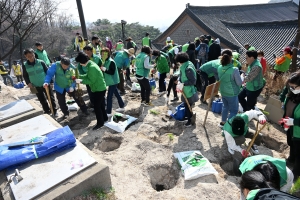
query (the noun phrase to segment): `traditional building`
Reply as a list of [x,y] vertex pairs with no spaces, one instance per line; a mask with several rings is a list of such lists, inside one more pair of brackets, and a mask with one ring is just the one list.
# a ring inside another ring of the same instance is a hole
[[241,59],[244,60],[244,52],[245,54],[244,44],[248,43],[256,48],[256,50],[263,50],[269,63],[274,63],[273,53],[279,55],[280,51],[294,40],[297,32],[298,20],[298,5],[291,1],[286,2],[262,4],[248,5],[224,6],[205,7],[203,6],[193,6],[188,3],[185,9],[169,28],[156,38],[153,42],[156,48],[161,49],[165,44],[167,36],[170,36],[173,41],[178,44],[184,44],[189,41],[194,41],[195,38],[201,35],[211,35],[213,39],[219,38],[223,49],[228,48],[239,51],[242,55]]

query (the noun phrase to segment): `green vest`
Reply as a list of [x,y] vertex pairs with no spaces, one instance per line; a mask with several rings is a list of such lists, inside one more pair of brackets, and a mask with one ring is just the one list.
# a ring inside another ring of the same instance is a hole
[[172,47],[168,52],[168,53],[173,55],[174,58],[175,54],[174,49],[178,47],[176,46],[174,47]]
[[57,60],[56,64],[55,81],[57,85],[61,88],[66,88],[70,87],[73,82],[72,76],[75,76],[75,70],[70,64],[70,67],[66,70],[63,69],[59,60],[58,62]]
[[146,69],[144,66],[144,61],[145,59],[148,55],[143,52],[142,52],[138,55],[137,55],[135,64],[136,66],[136,74],[140,76],[147,77],[148,77],[150,70],[151,69]]
[[254,200],[254,199],[256,195],[259,191],[261,189],[256,189],[249,191],[248,196],[247,194],[246,200]]
[[290,66],[291,59],[286,56],[284,56],[285,58],[285,60],[282,64],[278,65],[276,64],[274,67],[275,70],[283,72],[289,71],[288,70]]
[[208,77],[210,77],[213,76],[214,72],[218,70],[218,68],[221,64],[220,59],[215,59],[217,60],[214,60],[204,63],[200,68],[201,71],[207,73],[205,74],[212,75]]
[[124,45],[123,43],[117,43],[116,47],[116,51],[119,51],[123,49]]
[[275,165],[280,175],[280,187],[284,186],[287,182],[287,181],[286,163],[284,159],[280,159],[276,158],[266,155],[257,155],[246,158],[243,162],[242,162],[239,168],[239,169],[243,175],[246,171],[250,171],[251,170],[259,164],[264,163],[265,163],[268,161]]
[[91,60],[94,62],[100,67],[102,66],[102,61],[100,57],[97,55],[95,54],[94,53],[90,59]]
[[167,60],[165,56],[161,55],[160,56],[156,58],[156,62],[158,71],[160,73],[168,73],[170,72],[170,68]]
[[[104,73],[105,83],[106,81],[106,86],[109,86],[118,84],[120,81],[117,67],[116,66],[115,64],[115,70],[114,75],[111,75],[104,72],[103,75]],[[105,61],[104,66],[107,69],[109,69],[110,63],[115,61],[111,58],[110,58]]]
[[188,48],[189,44],[184,44],[182,47],[182,52],[186,52]]
[[116,64],[116,66],[120,69],[122,69],[124,67],[129,67],[130,63],[131,62],[128,62],[128,66],[122,66],[124,65],[124,61],[125,59],[129,59],[129,58],[128,54],[124,51],[119,51],[114,58],[114,60]]
[[264,81],[263,76],[261,63],[256,59],[252,64],[248,66],[247,73],[248,75],[249,73],[250,72],[252,67],[255,66],[259,66],[260,70],[259,74],[251,81],[246,83],[246,89],[250,91],[256,91],[260,89],[264,86]]
[[50,66],[50,59],[49,61],[47,53],[45,50],[39,51],[41,50],[37,50],[34,52],[38,55],[38,59],[43,60],[47,66]]
[[43,60],[35,59],[35,63],[33,67],[33,65],[28,65],[28,64],[27,60],[24,64],[29,77],[29,79],[33,86],[38,87],[42,87],[44,83],[46,75],[46,74],[43,67],[41,63],[42,61]]
[[248,50],[249,51],[255,51],[256,50],[254,46],[250,46]]
[[106,85],[103,74],[99,67],[95,62],[89,61],[86,67],[88,68],[88,70],[87,74],[79,76],[81,77],[83,85],[84,84],[86,84],[90,86],[92,92],[106,91]]
[[241,69],[241,64],[238,60],[234,59],[232,59],[232,62],[233,66],[239,68],[237,69]]
[[232,66],[234,65],[230,64],[227,64],[229,65],[223,66],[222,65],[218,67],[218,75],[220,83],[220,87],[219,90],[222,96],[229,97],[237,96],[239,94],[240,88],[236,83],[232,76],[234,72],[235,69],[238,69]]
[[147,45],[145,46],[150,46],[150,38],[148,37],[144,37],[142,40],[142,45],[144,46]]
[[[290,129],[292,128],[293,134],[293,138],[298,139],[296,140],[300,140],[300,126],[298,125],[293,125],[295,126],[291,126]],[[298,120],[296,121],[300,120],[300,106],[299,104],[294,108],[293,112],[293,116],[291,117],[295,120],[294,121]],[[288,97],[287,97],[284,102],[284,109],[286,112],[286,105],[289,99]],[[284,116],[286,116],[286,113],[284,113]]]
[[[188,79],[188,77],[186,75],[186,70],[188,69],[192,69],[192,73],[193,71],[195,78],[196,76],[196,71],[193,64],[189,61],[184,63],[183,63],[181,67],[180,68],[180,79],[182,83],[186,82]],[[193,96],[196,92],[195,86],[193,85],[189,85],[191,86],[183,86],[183,91],[186,97],[189,98]]]
[[[223,130],[227,131],[232,137],[236,137],[240,135],[237,135],[233,134],[232,130],[232,126],[231,125],[233,120],[235,116],[234,117],[233,117],[227,121],[226,122],[223,127]],[[243,136],[244,134],[245,136],[248,130],[248,127],[249,119],[247,114],[241,113],[243,114],[237,114],[236,116],[239,116],[243,118],[245,123],[244,130]]]

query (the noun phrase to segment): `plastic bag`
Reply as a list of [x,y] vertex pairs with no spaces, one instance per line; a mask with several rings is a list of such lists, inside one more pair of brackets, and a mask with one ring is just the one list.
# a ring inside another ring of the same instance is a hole
[[[115,113],[104,125],[120,133],[124,132],[127,126],[129,125],[136,120],[138,119],[131,116],[119,113]],[[122,120],[116,120],[114,119],[119,119],[122,118]]]
[[141,91],[141,88],[139,84],[137,83],[132,83],[131,91],[135,91],[133,92],[137,91]]
[[218,173],[211,164],[208,159],[203,156],[200,151],[188,151],[184,152],[174,153],[175,158],[177,158],[181,168],[185,180],[191,180],[204,176],[212,174],[218,174]]

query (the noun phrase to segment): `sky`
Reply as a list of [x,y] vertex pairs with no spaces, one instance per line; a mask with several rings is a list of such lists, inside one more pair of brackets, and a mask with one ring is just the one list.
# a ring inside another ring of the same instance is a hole
[[[138,22],[142,25],[147,25],[159,28],[162,32],[168,28],[179,16],[185,9],[187,2],[194,6],[212,6],[231,5],[254,4],[268,3],[270,0],[204,0],[153,0],[149,1],[137,0],[108,0],[104,1],[98,0],[81,0],[84,14],[85,20],[87,24],[95,21],[98,19],[102,19],[107,18],[111,23],[119,22],[124,19],[128,23],[133,23]],[[76,0],[65,0],[59,6],[62,11],[72,14],[75,21],[79,23],[80,22],[78,13]],[[287,1],[285,0],[271,0],[273,1]]]

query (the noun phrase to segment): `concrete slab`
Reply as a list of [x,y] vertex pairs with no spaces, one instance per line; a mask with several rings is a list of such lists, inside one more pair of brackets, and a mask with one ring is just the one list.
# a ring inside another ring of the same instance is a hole
[[[27,108],[22,109],[18,111],[18,109],[13,109],[16,108],[20,101],[12,102],[11,105],[16,105],[14,106],[9,106],[9,104],[6,105],[0,108],[12,107],[10,108],[14,110],[12,111],[10,115],[8,115],[4,118],[2,118],[2,122],[0,119],[0,128],[4,128],[18,123],[34,117],[39,115],[43,114],[43,110],[36,104],[35,104],[33,100],[20,100],[23,101],[27,101],[25,102],[29,105],[26,106]],[[5,110],[5,114],[7,111],[8,110]]]
[[[90,151],[83,145],[78,141],[76,141],[78,146],[89,154],[92,158],[96,160],[96,164],[92,165],[81,171],[77,174],[67,179],[45,192],[33,198],[36,199],[69,199],[75,196],[77,196],[88,190],[92,188],[101,188],[106,189],[111,187],[111,182],[109,169],[99,157]],[[7,179],[3,170],[0,173],[0,189],[4,200],[8,200],[15,199],[12,193],[11,189],[7,184]],[[44,116],[36,118],[40,120],[43,118],[45,118],[52,123],[54,128],[60,126],[57,122],[47,115],[42,115]],[[25,132],[30,129],[36,130],[37,126],[42,126],[37,122],[35,127],[29,126],[31,127],[24,128]],[[33,166],[37,164],[33,162],[28,163],[24,165]],[[11,140],[4,136],[4,141],[6,140],[7,144]],[[46,168],[48,163],[51,167],[51,162],[44,164]],[[20,126],[21,123],[15,125]],[[30,120],[32,121],[36,120],[36,119]],[[32,136],[26,136],[30,138]],[[14,142],[18,142],[15,139]],[[40,168],[36,168],[37,171]],[[41,181],[39,184],[43,184]],[[50,125],[44,126],[46,127]]]

